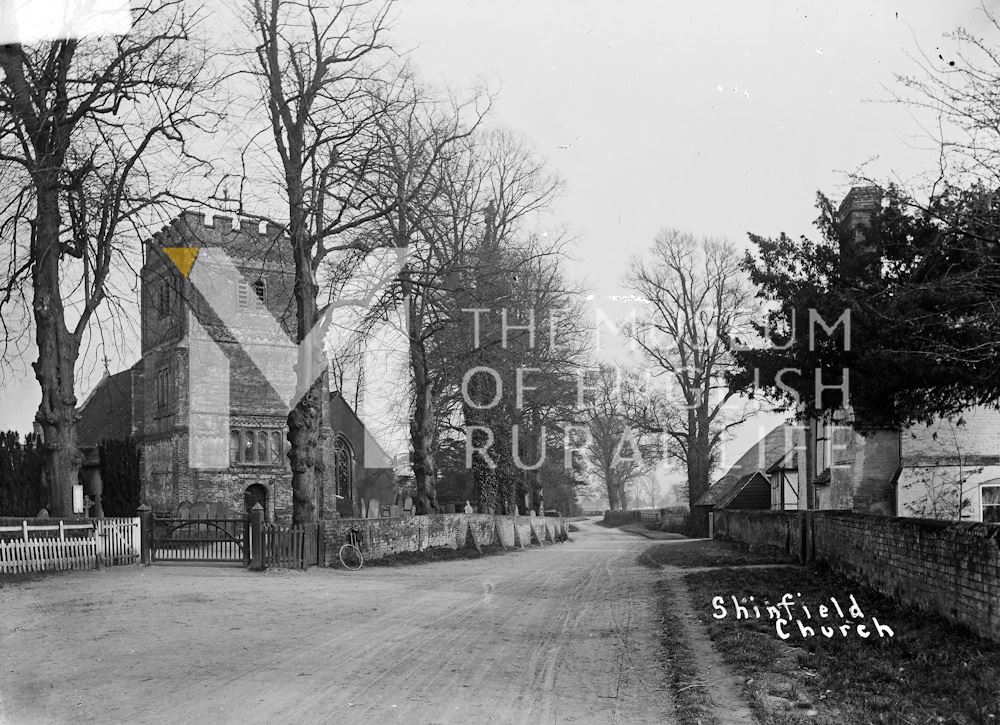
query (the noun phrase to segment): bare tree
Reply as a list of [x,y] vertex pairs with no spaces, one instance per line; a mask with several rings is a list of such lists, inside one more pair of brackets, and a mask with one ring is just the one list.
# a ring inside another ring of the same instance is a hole
[[198,105],[208,88],[205,53],[191,38],[200,13],[182,0],[157,0],[132,7],[133,25],[127,36],[54,40],[29,47],[17,44],[0,45],[0,164],[4,164],[5,197],[0,224],[8,267],[2,298],[5,316],[29,297],[38,356],[33,368],[43,394],[36,418],[43,434],[50,513],[69,516],[81,456],[76,443],[76,367],[84,339],[98,319],[97,310],[109,301],[117,264],[126,269],[132,264],[124,238],[138,236],[158,205],[168,201],[171,178],[185,175],[197,161],[187,153],[186,134],[210,124],[213,116]]
[[[471,447],[488,450],[489,456],[475,455],[471,462],[481,511],[507,513],[524,506],[524,494],[529,494],[529,505],[543,507],[538,476],[529,474],[521,454],[537,459],[541,449],[542,416],[547,407],[540,396],[533,396],[528,406],[519,406],[516,393],[518,368],[533,368],[548,375],[551,393],[561,389],[554,376],[558,362],[573,346],[567,333],[572,325],[572,314],[557,345],[546,344],[536,329],[555,307],[564,306],[568,290],[563,283],[559,264],[562,254],[562,238],[534,235],[531,228],[559,193],[561,183],[525,140],[507,131],[495,131],[483,137],[478,151],[481,167],[474,210],[480,238],[475,263],[466,269],[458,300],[463,322],[458,328],[463,354],[462,372],[476,368],[492,371],[492,380],[483,372],[470,379],[466,393],[452,398],[461,407],[462,423]],[[494,405],[480,407],[496,395]]]
[[904,90],[896,94],[896,101],[931,114],[936,127],[927,129],[928,136],[938,145],[940,153],[938,173],[931,196],[936,196],[942,186],[981,182],[988,188],[996,188],[1000,183],[1000,99],[996,92],[1000,79],[1000,17],[984,3],[980,9],[985,20],[985,32],[992,37],[980,36],[965,28],[958,28],[944,36],[954,45],[954,50],[944,47],[937,49],[933,57],[925,53],[914,59],[916,70],[911,74],[899,74],[895,77]]
[[740,257],[732,244],[712,239],[697,239],[690,234],[667,228],[659,233],[648,257],[634,260],[627,279],[636,293],[651,303],[651,313],[629,328],[629,336],[635,340],[654,369],[670,378],[672,404],[659,406],[656,418],[670,442],[666,453],[686,468],[690,503],[695,502],[708,487],[720,444],[729,430],[748,418],[753,408],[729,403],[736,393],[727,387],[724,376],[733,364],[728,346],[735,335],[749,329],[753,291],[740,269]]
[[[467,101],[441,101],[407,75],[390,90],[394,98],[373,121],[382,140],[376,195],[393,201],[387,214],[358,229],[358,235],[390,241],[395,248],[407,250],[406,261],[395,283],[360,321],[352,336],[362,345],[398,314],[402,319],[406,340],[412,399],[404,401],[411,411],[409,426],[412,467],[416,484],[416,512],[422,514],[436,511],[434,452],[438,436],[437,398],[454,371],[442,361],[442,334],[454,316],[454,300],[460,285],[458,269],[470,263],[476,239],[469,233],[469,190],[482,182],[476,175],[471,140],[489,105],[477,92]],[[354,365],[363,371],[364,361],[355,354]]]
[[[395,293],[395,303],[405,303],[407,323],[406,328],[413,396],[410,435],[418,514],[437,510],[435,453],[441,444],[441,436],[461,407],[461,377],[480,355],[464,309],[491,307],[498,303],[496,284],[503,284],[511,294],[510,282],[521,276],[522,284],[531,279],[532,262],[553,251],[554,244],[531,252],[520,234],[520,221],[545,207],[557,186],[525,146],[505,132],[476,133],[484,112],[472,101],[422,119],[408,114],[396,129],[397,140],[390,164],[397,202],[385,221],[387,235],[409,249],[408,260]],[[489,337],[488,346],[501,344]],[[468,123],[460,123],[461,116],[468,116]]]
[[649,402],[640,377],[633,371],[614,365],[602,364],[591,373],[587,387],[592,393],[586,402],[588,434],[586,448],[589,461],[594,467],[594,475],[605,485],[610,509],[623,510],[627,508],[627,483],[646,474],[659,459],[659,449],[656,439],[650,436],[647,414]]
[[660,494],[660,482],[654,471],[647,471],[642,475],[637,477],[634,481],[636,504],[648,504],[648,508],[656,508],[656,501]]
[[477,178],[470,139],[483,118],[484,111],[474,109],[467,124],[462,119],[475,103],[454,104],[444,112],[414,96],[405,113],[386,116],[384,127],[391,151],[388,162],[391,196],[397,201],[388,219],[395,246],[410,249],[407,263],[400,277],[399,294],[405,305],[408,356],[412,388],[412,405],[409,425],[412,467],[416,489],[416,512],[423,515],[437,510],[435,453],[439,431],[439,396],[454,372],[444,360],[450,354],[440,340],[454,314],[453,304],[460,281],[462,266],[469,264],[477,239],[468,233],[472,187],[482,181]]
[[382,149],[374,118],[385,110],[376,88],[380,65],[389,51],[385,37],[391,0],[328,3],[317,0],[249,0],[249,24],[257,46],[247,55],[249,71],[257,80],[264,100],[272,145],[266,152],[274,165],[287,219],[285,227],[292,249],[295,278],[297,399],[288,416],[294,523],[310,522],[317,518],[316,496],[323,466],[319,443],[319,431],[328,388],[326,367],[316,362],[324,357],[322,336],[313,333],[320,321],[318,270],[330,252],[347,249],[370,249],[372,238],[352,233],[387,214],[397,200],[374,195],[369,182]]

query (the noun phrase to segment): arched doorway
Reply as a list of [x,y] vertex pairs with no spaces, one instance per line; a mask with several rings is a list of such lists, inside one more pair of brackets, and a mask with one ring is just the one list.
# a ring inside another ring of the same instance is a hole
[[334,477],[337,511],[342,516],[350,517],[354,515],[354,455],[353,450],[348,440],[342,435],[337,435],[334,441]]
[[260,484],[252,484],[245,490],[244,497],[245,512],[249,515],[254,505],[258,503],[261,505],[265,513],[265,519],[268,519],[267,494],[267,488]]

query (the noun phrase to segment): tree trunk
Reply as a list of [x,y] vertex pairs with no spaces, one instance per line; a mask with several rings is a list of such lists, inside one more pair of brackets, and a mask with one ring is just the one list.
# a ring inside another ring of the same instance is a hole
[[291,446],[288,456],[292,471],[292,523],[296,525],[315,522],[317,515],[315,500],[318,483],[317,469],[322,470],[321,457],[318,450],[320,425],[323,413],[329,406],[325,374],[314,380],[306,380],[313,368],[310,363],[319,355],[323,355],[322,340],[318,341],[320,350],[313,350],[309,344],[302,345],[318,319],[316,297],[318,289],[313,277],[312,264],[312,244],[308,237],[302,206],[293,202],[290,206],[290,219],[289,230],[295,265],[295,281],[294,288],[297,316],[298,360],[296,364],[297,390],[308,388],[288,415],[288,440]]
[[410,437],[413,450],[411,459],[416,491],[414,503],[416,515],[437,513],[438,507],[436,487],[434,452],[435,423],[433,383],[430,379],[426,357],[426,351],[421,340],[424,324],[417,306],[420,302],[414,298],[409,266],[400,275],[401,287],[406,303],[408,318],[407,330],[410,367],[413,381],[414,411],[410,423]]
[[[474,455],[472,461],[472,474],[481,512],[490,514],[497,513],[499,509],[499,491],[497,470],[491,467],[481,455]],[[472,426],[481,426],[485,423],[479,411],[466,406],[465,415],[467,430]],[[472,432],[472,446],[481,449],[488,439],[488,434],[480,429]],[[494,460],[496,455],[496,447],[495,442],[486,451]]]
[[[701,417],[697,417],[689,445],[688,466],[689,505],[694,512],[694,505],[710,487],[711,465],[711,457],[710,432],[708,424]],[[708,536],[708,524],[707,519],[698,519],[692,518],[696,530],[688,531],[689,535],[702,536]]]
[[415,506],[417,515],[435,513],[438,508],[435,483],[435,465],[433,452],[434,434],[433,390],[431,384],[427,379],[427,370],[419,344],[414,342],[411,331],[411,366],[413,371],[415,404],[413,416],[410,421],[411,442],[413,446],[412,461],[416,490]]
[[612,471],[609,467],[605,467],[604,472],[604,478],[606,485],[610,510],[622,510],[622,503],[619,490]]
[[513,514],[516,505],[519,513],[527,514],[516,501],[517,480],[519,472],[514,464],[512,454],[512,432],[508,421],[493,421],[493,430],[496,437],[495,450],[495,458],[497,466],[495,470],[497,498],[500,513],[507,515]]
[[292,471],[292,520],[294,525],[309,523],[316,520],[315,494],[317,489],[316,470],[320,456],[318,450],[319,426],[322,415],[322,399],[324,379],[320,377],[288,414],[288,440],[291,445],[288,455]]
[[45,454],[43,474],[48,491],[47,509],[52,516],[72,516],[72,486],[78,483],[78,473],[83,457],[78,448],[75,424],[77,419],[74,373],[78,350],[78,342],[65,325],[64,310],[59,281],[60,242],[59,238],[60,220],[57,183],[54,177],[39,179],[37,210],[34,233],[36,262],[33,267],[33,302],[38,358],[33,367],[42,392],[42,398],[35,418],[41,427]]
[[[528,471],[527,477],[529,482],[532,509],[540,516],[544,516],[544,484],[541,474],[542,466]],[[542,451],[548,452],[541,438],[542,434],[542,428],[540,412],[536,406],[532,410],[532,433],[531,440],[532,456],[530,465],[535,465],[544,457]]]

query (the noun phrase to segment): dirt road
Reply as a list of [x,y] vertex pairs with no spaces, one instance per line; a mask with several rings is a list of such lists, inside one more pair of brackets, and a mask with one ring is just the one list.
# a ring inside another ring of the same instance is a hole
[[673,719],[658,656],[658,620],[651,588],[659,574],[637,563],[637,554],[652,542],[584,521],[575,541],[475,560],[450,561],[407,567],[255,573],[236,568],[165,565],[66,574],[0,588],[0,723],[88,722],[532,723],[670,723]]

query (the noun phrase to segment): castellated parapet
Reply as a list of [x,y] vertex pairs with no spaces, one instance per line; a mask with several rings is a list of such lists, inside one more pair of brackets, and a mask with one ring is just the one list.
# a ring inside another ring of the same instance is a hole
[[158,247],[224,247],[230,256],[243,260],[279,263],[283,266],[291,262],[291,252],[284,226],[269,221],[265,223],[250,219],[218,215],[213,215],[211,224],[207,223],[205,212],[186,211],[153,235],[151,242]]

